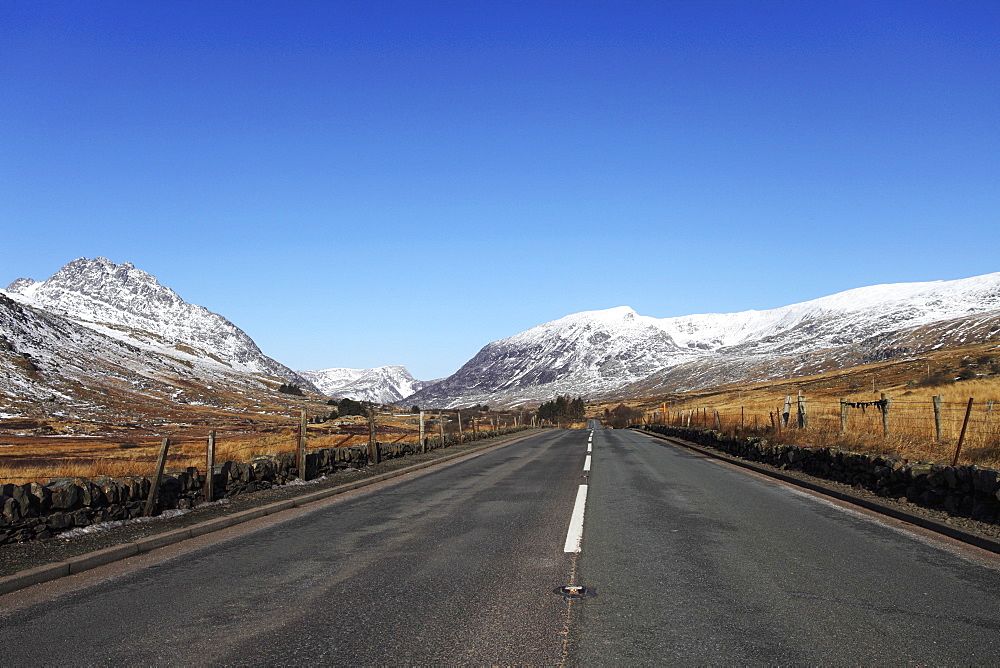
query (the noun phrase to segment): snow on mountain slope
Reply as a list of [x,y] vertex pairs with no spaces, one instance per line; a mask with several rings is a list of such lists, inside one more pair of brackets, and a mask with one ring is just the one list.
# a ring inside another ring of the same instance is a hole
[[[638,315],[629,307],[578,313],[533,328],[486,346],[454,375],[406,399],[419,404],[453,406],[482,402],[509,404],[550,399],[558,394],[611,395],[656,374],[662,391],[671,382],[686,389],[709,386],[724,376],[729,380],[741,379],[739,374],[768,368],[768,364],[792,374],[805,367],[785,362],[799,356],[825,357],[821,352],[854,346],[892,333],[945,321],[964,323],[968,317],[1000,310],[1000,272],[961,280],[868,286],[776,309],[725,314],[704,314],[660,319]],[[863,358],[864,351],[842,355],[842,363]],[[825,354],[831,364],[838,364],[836,353]]]
[[729,314],[705,314],[660,319],[659,324],[682,346],[714,350],[766,339],[789,331],[802,323],[835,322],[829,339],[819,338],[814,330],[810,335],[812,348],[822,347],[828,344],[838,345],[865,333],[879,331],[898,322],[913,326],[956,317],[966,313],[983,312],[1000,309],[1000,272],[971,278],[948,281],[888,284],[857,288],[821,298],[770,310],[741,312]]
[[47,280],[39,282],[28,279],[17,279],[6,288],[8,296],[25,304],[68,317],[105,335],[153,350],[163,348],[175,355],[179,346],[203,358],[205,363],[223,364],[238,372],[275,376],[310,388],[309,383],[288,368],[263,354],[248,335],[225,318],[202,307],[186,302],[172,290],[159,284],[153,276],[127,263],[118,265],[100,257],[93,260],[82,258],[72,261]]
[[386,404],[395,403],[421,389],[426,383],[414,379],[404,366],[394,365],[367,369],[334,368],[322,370],[300,370],[299,374],[310,381],[325,395],[337,398],[348,398],[358,401],[367,401]]
[[680,347],[657,319],[639,315],[628,306],[580,313],[537,326],[514,336],[489,344],[453,375],[407,398],[407,402],[437,406],[465,405],[539,399],[566,393],[583,394],[606,391],[642,379],[666,366],[676,365],[703,355],[704,351]]
[[16,301],[0,290],[0,395],[5,406],[16,414],[100,420],[114,423],[134,419],[146,406],[167,406],[185,403],[224,407],[228,400],[219,395],[274,393],[273,380],[269,386],[260,376],[245,373],[210,359],[185,346],[174,348],[163,342],[156,346],[129,342],[121,338],[108,336],[71,318]]

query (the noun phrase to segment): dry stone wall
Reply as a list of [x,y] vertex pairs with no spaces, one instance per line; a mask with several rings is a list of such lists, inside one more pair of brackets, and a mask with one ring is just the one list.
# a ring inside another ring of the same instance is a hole
[[730,436],[711,430],[656,425],[642,427],[646,430],[682,439],[719,450],[747,460],[769,464],[781,469],[798,470],[819,477],[867,489],[880,496],[901,499],[927,507],[943,510],[952,515],[1000,524],[1000,470],[975,466],[953,466],[909,461],[895,456],[863,454],[826,447],[816,448],[769,443],[765,438]]
[[[142,515],[152,484],[145,475],[120,478],[56,478],[45,484],[34,482],[21,485],[0,484],[0,544],[50,538],[74,527],[83,527],[103,522],[132,519]],[[294,453],[283,452],[273,456],[260,454],[248,462],[224,462],[213,467],[213,487],[216,499],[251,493],[299,479]],[[170,509],[188,509],[204,501],[205,475],[192,466],[183,471],[168,472],[162,477],[155,514]],[[312,479],[350,468],[357,469],[369,465],[369,452],[367,445],[310,450],[306,456],[307,478]],[[415,454],[421,446],[416,443],[379,443],[381,461]],[[457,435],[447,435],[443,443],[439,437],[427,439],[427,450],[458,444]],[[479,440],[524,430],[520,427],[478,432]]]

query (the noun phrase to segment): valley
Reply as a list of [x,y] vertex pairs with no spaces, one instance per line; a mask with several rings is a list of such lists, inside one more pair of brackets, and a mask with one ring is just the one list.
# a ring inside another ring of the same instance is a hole
[[[894,400],[892,438],[870,438],[879,428],[870,414],[852,416],[850,426],[857,444],[919,458],[940,459],[956,437],[956,407],[971,396],[977,400],[974,429],[979,445],[966,452],[978,463],[994,464],[992,403],[998,396],[995,380],[1000,369],[1000,273],[957,280],[870,286],[772,310],[659,318],[640,315],[628,307],[575,313],[489,344],[451,376],[431,381],[416,380],[403,366],[296,371],[264,355],[248,335],[222,316],[188,302],[135,265],[80,257],[43,282],[19,278],[0,294],[0,475],[12,481],[59,475],[132,474],[152,466],[158,440],[166,436],[178,442],[169,465],[179,468],[197,460],[208,431],[216,431],[227,456],[243,460],[292,448],[301,410],[316,422],[329,415],[331,397],[377,403],[385,440],[417,440],[410,407],[453,410],[485,405],[502,409],[494,418],[524,423],[532,408],[559,395],[584,396],[595,418],[625,401],[648,420],[677,420],[686,411],[721,424],[768,433],[787,396],[807,395],[815,434],[785,429],[783,438],[837,443],[839,401],[877,402],[884,392]],[[311,447],[356,443],[368,438],[343,420],[310,426]],[[945,394],[946,434],[927,447],[927,401]],[[905,416],[908,401],[919,416]]]

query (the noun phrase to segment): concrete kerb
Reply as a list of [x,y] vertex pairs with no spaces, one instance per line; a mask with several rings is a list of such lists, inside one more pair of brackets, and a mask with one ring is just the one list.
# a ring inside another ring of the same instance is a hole
[[207,521],[181,529],[168,531],[131,542],[76,556],[69,559],[25,570],[0,578],[0,596],[31,586],[77,573],[199,536],[290,509],[304,506],[330,497],[464,457],[513,444],[534,435],[534,431],[497,443],[490,443],[459,453],[451,453],[438,458],[342,485]]
[[726,455],[681,439],[643,431],[638,432],[702,454],[782,481],[848,503],[912,524],[1000,555],[1000,541],[970,533],[953,526],[868,499],[848,494],[821,484],[799,479],[749,461]]

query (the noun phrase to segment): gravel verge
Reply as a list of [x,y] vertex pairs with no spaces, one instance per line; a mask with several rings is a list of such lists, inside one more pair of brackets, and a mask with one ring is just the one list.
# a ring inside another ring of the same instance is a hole
[[922,527],[993,552],[1000,554],[1000,525],[951,515],[944,511],[925,507],[890,497],[882,497],[860,486],[853,486],[811,475],[805,472],[780,468],[767,463],[745,460],[714,448],[692,443],[678,438],[642,431],[642,433],[729,463],[840,499]]
[[[220,520],[218,530],[230,526],[223,519],[267,506],[341,488],[346,491],[441,462],[508,444],[534,434],[540,430],[521,432],[430,451],[425,453],[392,459],[356,470],[339,472],[322,480],[310,481],[304,484],[293,484],[232,497],[227,503],[204,504],[184,514],[175,515],[169,511],[163,516],[70,538],[59,537],[0,546],[0,577],[10,576],[34,569],[48,573],[62,573],[57,564],[68,561],[84,565],[86,556],[99,551],[114,552],[123,545],[148,540],[155,536],[164,536],[164,540],[170,540],[169,534],[214,520]],[[120,550],[123,559],[129,550]]]

